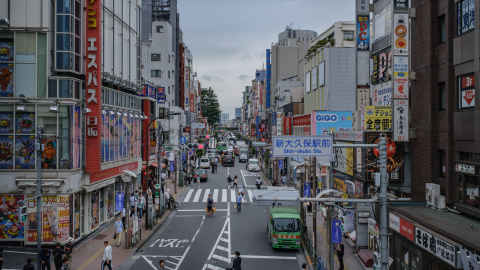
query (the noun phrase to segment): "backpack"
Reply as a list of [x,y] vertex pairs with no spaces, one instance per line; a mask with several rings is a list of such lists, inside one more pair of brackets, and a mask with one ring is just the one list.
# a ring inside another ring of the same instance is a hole
[[227,180],[228,182],[232,182],[232,178],[230,177],[228,177]]
[[55,264],[60,264],[62,263],[64,251],[59,248],[58,248],[54,250],[54,260]]

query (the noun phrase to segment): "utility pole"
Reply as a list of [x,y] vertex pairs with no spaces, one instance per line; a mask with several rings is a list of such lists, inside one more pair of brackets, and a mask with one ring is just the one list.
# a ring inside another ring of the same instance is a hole
[[[334,255],[331,235],[332,231],[332,219],[333,221],[335,215],[334,212],[334,203],[325,203],[325,206],[329,208],[327,209],[326,234],[326,239],[327,237],[326,246],[326,250],[327,252],[326,257],[327,259],[326,264],[326,268],[329,269],[334,269]],[[334,188],[334,168],[336,160],[336,156],[332,155],[330,158],[330,167],[329,171],[330,177],[330,181],[329,188],[332,189]],[[333,198],[333,193],[332,196]]]
[[[37,235],[37,254],[40,254],[41,250],[42,232],[42,228],[41,224],[42,218],[42,214],[41,209],[42,199],[41,195],[42,191],[42,161],[43,143],[42,145],[43,137],[43,128],[39,126],[37,128],[37,141],[36,145],[37,157],[37,189],[36,196],[37,194],[36,203],[36,208],[37,213],[36,217]],[[41,269],[41,260],[37,260],[37,269]]]
[[388,247],[388,227],[387,204],[388,204],[387,193],[388,178],[387,169],[387,146],[386,137],[385,133],[380,135],[379,148],[380,152],[379,156],[380,178],[381,181],[380,186],[380,196],[379,194],[380,202],[380,237],[381,245],[380,249],[381,255],[381,270],[388,270],[389,266],[388,261],[389,256]]
[[126,226],[125,235],[125,249],[128,249],[129,247],[129,232],[130,228],[129,225],[130,219],[129,221],[130,215],[130,207],[131,209],[130,202],[130,186],[131,176],[127,176],[130,177],[130,181],[129,182],[123,181],[126,182],[125,195],[126,206],[125,213]]
[[[311,207],[313,215],[313,229],[314,227],[313,234],[313,240],[314,246],[316,249],[317,231],[317,217],[316,219],[317,213],[317,203],[312,203],[311,201]],[[311,178],[313,181],[313,186],[312,184],[313,190],[313,198],[316,198],[317,183],[316,174],[316,158],[314,155],[313,160],[313,174],[310,175],[312,175]]]

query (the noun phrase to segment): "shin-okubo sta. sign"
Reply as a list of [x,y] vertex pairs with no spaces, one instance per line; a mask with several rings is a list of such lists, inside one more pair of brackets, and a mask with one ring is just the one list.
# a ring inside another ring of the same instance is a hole
[[299,156],[331,156],[333,147],[332,136],[322,135],[324,136],[274,136],[272,144],[273,148],[273,157]]

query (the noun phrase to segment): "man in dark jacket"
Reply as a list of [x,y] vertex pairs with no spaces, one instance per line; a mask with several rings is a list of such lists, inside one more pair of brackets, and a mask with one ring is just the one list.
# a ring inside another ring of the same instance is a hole
[[44,247],[40,252],[38,256],[40,258],[37,258],[41,261],[42,269],[43,270],[48,269],[46,270],[51,270],[50,264],[51,252],[47,247]]
[[234,257],[232,268],[233,266],[233,270],[241,270],[241,261],[240,252],[236,251],[235,252],[235,259]]
[[31,264],[32,260],[29,258],[27,259],[27,263],[23,268],[23,270],[35,270],[35,268],[33,264]]
[[339,243],[337,247],[337,255],[339,262],[340,266],[339,270],[344,270],[343,255],[344,257],[344,247],[343,243]]
[[54,260],[54,262],[56,270],[60,270],[62,266],[63,262],[63,259],[65,255],[65,253],[64,249],[61,248],[61,243],[57,242],[56,247],[53,252]]

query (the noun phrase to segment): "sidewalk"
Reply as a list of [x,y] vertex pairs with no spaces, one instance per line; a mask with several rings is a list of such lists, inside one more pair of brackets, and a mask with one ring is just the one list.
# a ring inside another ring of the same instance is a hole
[[[116,244],[118,239],[114,240],[113,237],[115,230],[113,221],[107,227],[100,231],[96,232],[87,239],[81,242],[76,246],[71,263],[71,269],[82,270],[99,269],[103,259],[104,241],[108,241],[112,248],[113,265],[114,269],[118,269],[121,264],[128,259],[131,254],[135,252],[135,248],[131,249],[125,249],[125,238],[123,233],[122,238],[121,246],[118,248]],[[139,222],[139,226],[141,229],[141,241],[135,246],[139,247],[161,226],[168,216],[170,211],[168,209],[161,218],[157,218],[157,224],[150,230],[145,230],[145,218]],[[174,184],[172,179],[166,178],[167,187],[176,200],[182,192],[184,188],[177,185],[177,194],[174,194]]]

